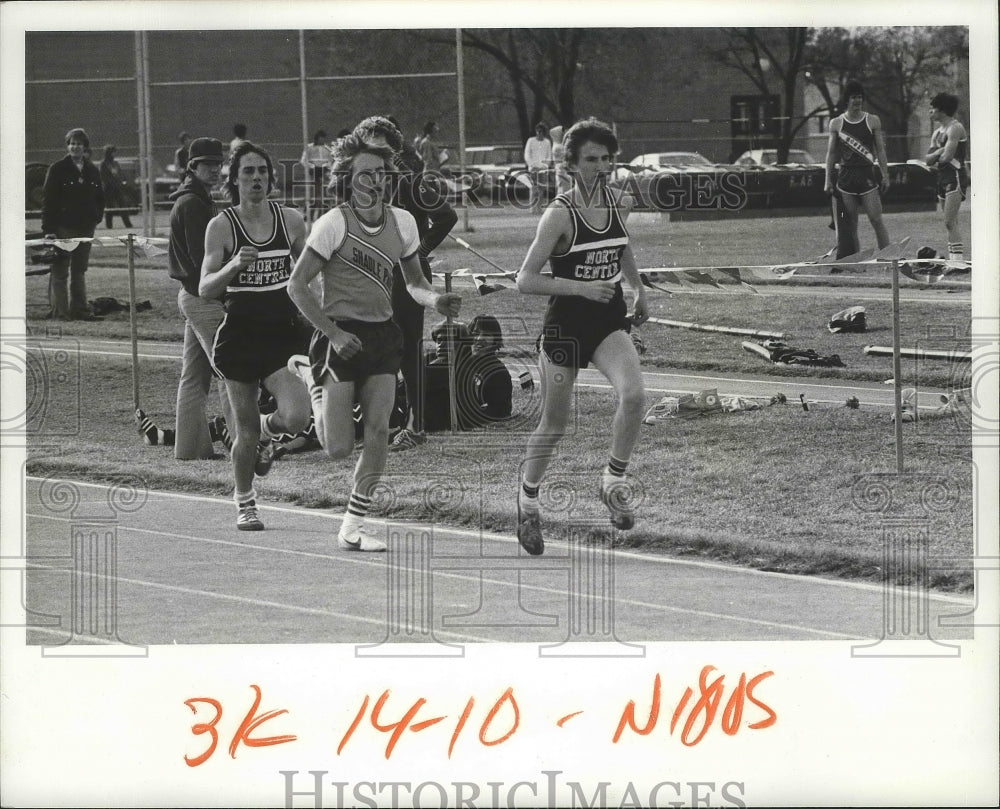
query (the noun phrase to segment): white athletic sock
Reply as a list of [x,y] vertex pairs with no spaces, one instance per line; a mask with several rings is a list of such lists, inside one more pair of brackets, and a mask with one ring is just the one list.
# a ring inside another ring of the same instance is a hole
[[234,500],[238,506],[256,500],[257,493],[253,487],[248,493],[234,492]]
[[948,256],[949,260],[964,260],[964,244],[961,242],[956,242],[954,243],[948,242]]

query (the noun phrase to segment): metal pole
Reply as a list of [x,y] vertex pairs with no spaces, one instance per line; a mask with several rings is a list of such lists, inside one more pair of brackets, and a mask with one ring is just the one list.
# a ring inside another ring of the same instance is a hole
[[[299,29],[299,74],[302,132],[302,144],[310,143],[308,120],[308,112],[304,30]],[[309,169],[304,167],[305,179],[304,187],[306,220],[309,221],[311,217],[311,196],[313,185],[308,175]],[[296,171],[293,166],[292,171]]]
[[155,183],[155,172],[152,152],[153,146],[149,76],[149,63],[148,32],[142,31],[141,36],[143,97],[144,97],[144,123],[146,131],[146,152],[145,156],[146,166],[146,179],[148,190],[150,227],[148,235],[156,236]]
[[[453,320],[449,314],[446,318],[446,339],[448,347],[448,379],[449,411],[452,434],[456,433],[459,427],[457,414],[456,365],[458,360],[455,336],[452,328]],[[451,272],[446,272],[445,277],[445,293],[451,293]]]
[[[892,328],[893,340],[892,344],[893,358],[894,411],[896,474],[900,475],[904,473],[902,410],[902,392],[900,338],[899,285],[899,261],[894,259],[892,263]],[[916,417],[916,409],[913,416]]]
[[149,198],[146,177],[147,168],[144,158],[147,151],[145,117],[146,108],[144,95],[145,91],[143,76],[142,41],[142,33],[137,31],[135,35],[135,63],[137,102],[137,120],[139,144],[140,201],[142,209],[143,235],[150,236]]
[[132,358],[132,377],[133,411],[138,410],[140,405],[139,398],[139,379],[136,296],[135,283],[134,240],[134,233],[128,232],[126,241],[128,274],[130,330]]
[[[460,177],[464,178],[465,174],[466,142],[465,137],[465,106],[464,83],[464,67],[462,37],[462,28],[456,28],[456,61],[459,137],[459,167]],[[468,196],[461,200],[463,215],[463,231],[469,232]]]

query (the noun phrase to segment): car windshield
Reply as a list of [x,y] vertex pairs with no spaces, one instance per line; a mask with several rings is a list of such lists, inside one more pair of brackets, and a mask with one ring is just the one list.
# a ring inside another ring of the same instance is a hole
[[660,166],[711,165],[710,161],[698,153],[668,153],[658,155],[658,161]]
[[[799,150],[793,149],[789,151],[787,163],[810,164],[816,162],[810,153],[804,150]],[[777,163],[777,150],[765,150],[762,156],[762,163],[766,165],[773,165]]]

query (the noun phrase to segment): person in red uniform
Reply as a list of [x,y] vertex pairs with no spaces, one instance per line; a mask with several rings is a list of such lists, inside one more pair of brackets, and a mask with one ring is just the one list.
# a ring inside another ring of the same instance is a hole
[[[844,92],[849,101],[845,112],[831,120],[826,160],[825,193],[832,195],[837,191],[843,206],[843,221],[837,225],[846,230],[846,234],[838,234],[838,240],[852,247],[851,253],[859,252],[858,225],[860,211],[864,210],[875,232],[878,248],[883,248],[889,245],[889,236],[883,220],[881,195],[889,189],[889,175],[883,131],[880,119],[877,115],[864,111],[864,89],[860,82],[852,81],[847,82]],[[834,167],[838,168],[834,189]],[[875,171],[876,164],[881,172],[878,177]]]
[[[629,320],[621,283],[623,277],[633,292],[631,324],[640,325],[648,318],[646,299],[625,226],[632,198],[608,188],[607,181],[619,143],[610,126],[592,118],[575,123],[564,135],[565,162],[573,182],[569,191],[558,195],[543,213],[534,239],[516,277],[520,293],[550,296],[540,340],[541,419],[528,441],[518,496],[518,539],[527,552],[536,556],[545,550],[540,524],[539,487],[567,427],[578,370],[593,363],[614,387],[618,402],[613,422],[609,461],[601,475],[600,494],[615,527],[625,531],[635,525],[631,491],[624,476],[640,431],[645,404],[645,393],[637,352],[628,334]],[[546,262],[551,265],[551,276],[541,274]]]

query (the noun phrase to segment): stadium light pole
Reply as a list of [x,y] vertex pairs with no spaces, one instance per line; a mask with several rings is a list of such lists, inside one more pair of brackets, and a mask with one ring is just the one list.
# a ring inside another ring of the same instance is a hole
[[[459,155],[459,177],[464,179],[466,149],[465,134],[465,108],[464,85],[464,68],[462,34],[462,28],[456,28],[456,59],[459,141],[458,149]],[[458,184],[460,199],[462,203],[463,219],[463,228],[464,232],[469,232],[468,199],[462,199],[461,184]]]

